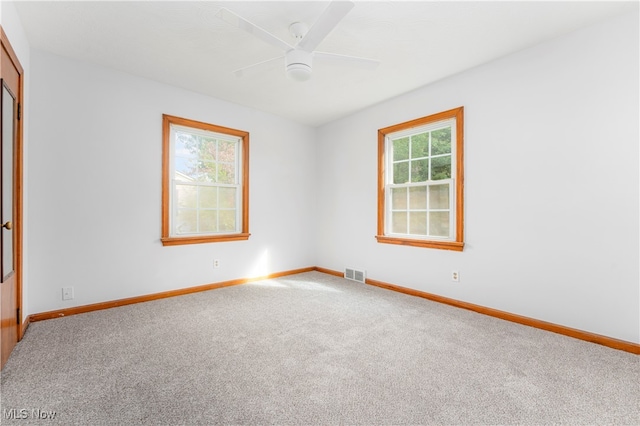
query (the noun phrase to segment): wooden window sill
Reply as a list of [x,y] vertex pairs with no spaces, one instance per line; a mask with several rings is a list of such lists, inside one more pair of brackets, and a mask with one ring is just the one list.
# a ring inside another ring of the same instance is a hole
[[219,242],[237,241],[248,240],[250,235],[249,233],[238,233],[240,234],[218,235],[206,235],[200,236],[178,237],[165,237],[161,239],[163,246],[184,245],[189,244],[214,243]]
[[413,246],[427,248],[431,248],[458,251],[463,251],[464,246],[464,242],[449,241],[424,240],[392,237],[381,235],[377,235],[376,238],[379,243]]

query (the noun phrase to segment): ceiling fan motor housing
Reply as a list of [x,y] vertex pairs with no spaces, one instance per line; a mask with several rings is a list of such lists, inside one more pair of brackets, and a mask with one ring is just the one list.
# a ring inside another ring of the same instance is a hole
[[312,53],[297,49],[292,49],[287,52],[285,56],[286,72],[287,76],[292,79],[298,81],[306,81],[311,77],[312,67]]

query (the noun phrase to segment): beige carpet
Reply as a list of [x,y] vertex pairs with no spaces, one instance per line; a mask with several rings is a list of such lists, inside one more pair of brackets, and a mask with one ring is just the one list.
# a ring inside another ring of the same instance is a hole
[[[300,425],[364,424],[580,424],[640,424],[640,357],[596,345],[317,272],[313,272],[31,324],[23,341],[19,343],[2,373],[1,404],[3,424],[125,425],[266,424]],[[43,414],[56,417],[42,420]]]

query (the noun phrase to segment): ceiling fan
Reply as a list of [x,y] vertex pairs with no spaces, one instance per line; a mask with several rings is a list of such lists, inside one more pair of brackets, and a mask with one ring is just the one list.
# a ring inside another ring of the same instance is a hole
[[285,51],[284,55],[245,67],[234,71],[235,76],[240,77],[249,73],[272,66],[284,59],[286,76],[297,81],[307,81],[311,76],[313,59],[328,61],[348,63],[364,68],[372,69],[378,66],[379,61],[367,58],[316,51],[316,47],[321,43],[355,5],[352,1],[333,1],[313,25],[309,28],[306,24],[299,22],[292,23],[289,27],[289,32],[297,41],[295,45],[290,44],[225,8],[220,9],[216,16],[227,23],[250,33],[262,40]]

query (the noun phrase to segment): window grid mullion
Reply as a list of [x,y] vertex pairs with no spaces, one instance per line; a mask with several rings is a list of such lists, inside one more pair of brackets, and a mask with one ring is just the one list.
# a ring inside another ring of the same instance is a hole
[[216,138],[215,153],[215,181],[218,185],[216,191],[216,215],[215,228],[215,232],[219,232],[220,226],[219,226],[220,198],[220,190],[219,179],[220,173],[219,169],[220,165],[220,140]]
[[200,231],[200,185],[196,186],[196,232],[199,233]]
[[220,156],[219,150],[219,146],[220,142],[217,138],[216,140],[215,151],[215,182],[218,183],[219,170],[220,159],[219,154]]
[[412,169],[413,171],[412,162],[413,164],[412,154],[412,150],[413,136],[409,136],[408,151],[408,170],[409,182],[413,182]]
[[[405,232],[408,234],[410,231],[410,192],[408,186],[406,189],[406,207],[405,212],[406,224],[406,228]],[[411,148],[411,141],[409,144],[409,148]],[[410,165],[409,168],[411,168]],[[411,177],[410,180],[411,182]]]
[[[432,170],[432,131],[428,132],[428,150],[429,154],[428,163],[428,175],[427,180],[431,182]],[[429,216],[428,213],[427,216]],[[428,227],[427,230],[429,229]]]
[[[430,232],[430,200],[429,202],[430,198],[431,185],[426,185],[426,208],[427,206],[426,215],[426,235],[431,237]],[[429,172],[430,174],[430,170],[429,168]]]

